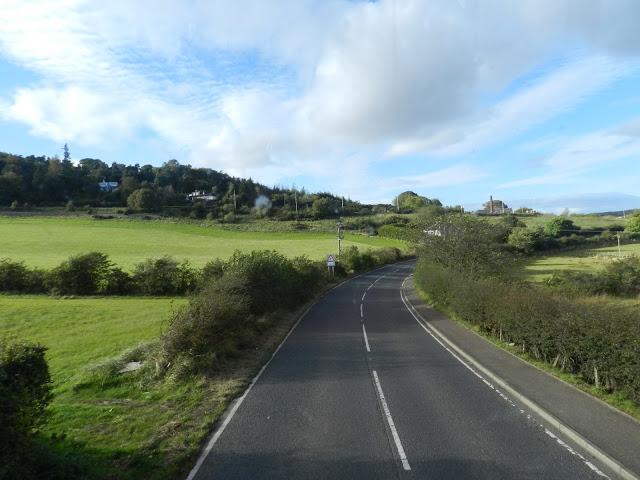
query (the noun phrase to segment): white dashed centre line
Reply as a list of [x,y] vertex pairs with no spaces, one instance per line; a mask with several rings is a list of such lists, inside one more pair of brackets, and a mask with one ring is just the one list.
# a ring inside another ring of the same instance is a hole
[[364,323],[362,324],[362,328],[364,339],[367,352],[369,352],[370,354],[371,351]]

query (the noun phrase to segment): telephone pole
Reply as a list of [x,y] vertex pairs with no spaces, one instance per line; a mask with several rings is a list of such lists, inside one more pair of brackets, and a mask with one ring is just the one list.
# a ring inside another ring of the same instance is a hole
[[617,236],[618,254],[619,258],[623,257],[622,256],[621,247],[621,236],[619,231],[617,231]]
[[343,225],[341,221],[337,221],[337,230],[338,250],[338,257],[342,256],[341,255],[341,242],[344,237],[343,238],[342,229]]

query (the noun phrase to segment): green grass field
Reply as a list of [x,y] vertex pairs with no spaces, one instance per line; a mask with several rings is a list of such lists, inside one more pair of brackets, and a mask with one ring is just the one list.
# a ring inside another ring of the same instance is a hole
[[[613,216],[583,215],[572,215],[567,218],[573,221],[575,225],[587,230],[590,228],[607,228],[615,225],[626,226],[626,219],[620,218]],[[521,220],[529,227],[543,226],[553,218],[555,217],[554,215],[547,214],[531,217],[520,217]]]
[[24,339],[44,344],[48,349],[47,356],[57,393],[68,392],[76,379],[83,373],[85,367],[104,359],[116,356],[126,349],[144,341],[157,339],[172,309],[186,303],[186,299],[130,297],[80,298],[62,299],[48,296],[26,295],[0,295],[0,338]]
[[[554,272],[562,270],[591,271],[601,268],[612,261],[619,258],[617,245],[610,246],[593,249],[579,249],[562,252],[556,254],[544,256],[538,256],[531,258],[529,262],[524,265],[521,271],[522,278],[530,281],[541,282],[550,277]],[[640,257],[640,244],[627,244],[621,246],[621,251],[622,257],[634,255]]]
[[[227,230],[215,225],[122,219],[102,220],[73,217],[0,217],[0,258],[8,258],[25,261],[29,266],[48,268],[55,266],[71,255],[95,251],[106,252],[115,263],[126,269],[147,258],[169,255],[179,260],[187,259],[195,265],[201,266],[213,258],[227,258],[237,249],[244,251],[272,249],[291,257],[305,255],[313,259],[321,259],[337,250],[337,242],[334,234],[322,232],[264,232]],[[346,234],[343,246],[355,245],[362,249],[389,246],[404,248],[404,242],[390,239],[353,234]]]

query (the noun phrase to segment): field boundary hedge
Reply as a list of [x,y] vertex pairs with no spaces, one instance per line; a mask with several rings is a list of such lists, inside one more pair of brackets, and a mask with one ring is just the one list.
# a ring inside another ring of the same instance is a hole
[[476,278],[433,264],[422,258],[418,263],[414,276],[417,287],[425,292],[436,306],[446,309],[462,320],[503,341],[514,345],[522,352],[569,373],[578,375],[587,383],[611,392],[621,392],[640,405],[640,315],[631,309],[609,304],[604,305],[593,299],[567,298],[531,285],[510,283],[494,278]]

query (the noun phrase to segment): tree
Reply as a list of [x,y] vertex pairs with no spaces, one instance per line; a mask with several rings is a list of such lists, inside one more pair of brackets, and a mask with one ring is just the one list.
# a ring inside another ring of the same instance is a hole
[[65,143],[63,147],[63,161],[68,162],[72,159],[71,158],[69,148],[67,143]]
[[566,218],[560,217],[555,217],[545,224],[544,229],[544,233],[549,236],[556,238],[562,236],[563,233],[569,233],[572,231],[578,230],[581,228],[574,224],[572,220]]
[[132,192],[127,199],[127,203],[130,209],[141,211],[151,211],[157,209],[158,205],[158,201],[156,193],[150,188],[143,187]]
[[509,246],[522,253],[529,254],[538,248],[543,237],[543,232],[539,229],[535,230],[519,227],[513,229],[511,233],[509,234],[507,242]]
[[323,197],[319,197],[314,200],[311,206],[311,215],[315,218],[319,219],[323,218],[327,218],[333,215],[334,213],[332,202],[329,198]]
[[640,213],[637,213],[632,216],[628,219],[627,225],[625,229],[626,232],[635,233],[640,233]]

